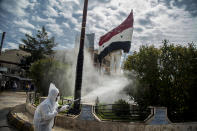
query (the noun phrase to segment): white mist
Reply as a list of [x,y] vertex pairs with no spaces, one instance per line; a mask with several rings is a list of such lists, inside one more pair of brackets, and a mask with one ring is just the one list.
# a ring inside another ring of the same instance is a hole
[[[112,76],[101,74],[98,69],[93,66],[93,62],[89,52],[85,49],[84,50],[84,62],[83,69],[82,90],[81,94],[82,98],[82,103],[94,103],[97,97],[99,97],[99,102],[108,104],[107,103],[111,104],[120,99],[125,99],[123,100],[129,101],[129,97],[122,91],[129,83],[128,79],[122,74],[117,74]],[[68,70],[66,75],[69,82],[69,85],[68,85],[73,93],[73,94],[70,95],[74,95],[76,67],[78,51],[78,47],[77,49],[76,46],[74,50],[58,52],[56,53],[56,57],[59,60],[63,61],[73,66]]]

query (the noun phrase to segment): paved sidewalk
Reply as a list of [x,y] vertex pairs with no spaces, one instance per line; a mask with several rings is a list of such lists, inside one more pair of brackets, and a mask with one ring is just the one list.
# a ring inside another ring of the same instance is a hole
[[11,108],[17,105],[25,103],[26,99],[26,93],[24,92],[7,91],[6,91],[2,92],[0,92],[0,131],[18,131],[15,128],[8,124],[7,119],[7,115]]

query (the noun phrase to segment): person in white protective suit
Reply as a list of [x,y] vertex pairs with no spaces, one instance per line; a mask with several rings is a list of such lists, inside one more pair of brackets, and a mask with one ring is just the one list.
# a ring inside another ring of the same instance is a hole
[[58,102],[59,98],[59,91],[55,86],[55,85],[51,83],[50,86],[48,95],[47,99],[44,100],[37,108],[34,115],[34,119],[33,124],[34,122],[34,127],[35,131],[51,131],[54,124],[54,119],[56,115],[60,112],[70,107],[68,105],[62,106],[59,110],[58,106],[59,106]]

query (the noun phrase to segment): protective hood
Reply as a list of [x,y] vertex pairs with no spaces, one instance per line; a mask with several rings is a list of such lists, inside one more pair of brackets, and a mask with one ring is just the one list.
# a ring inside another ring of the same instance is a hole
[[49,88],[48,99],[53,103],[57,102],[56,101],[57,95],[59,94],[59,90],[57,89],[53,83],[51,83]]

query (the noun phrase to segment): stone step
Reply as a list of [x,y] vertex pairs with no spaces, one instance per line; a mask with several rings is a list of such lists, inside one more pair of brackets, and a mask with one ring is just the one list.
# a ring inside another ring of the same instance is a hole
[[[18,117],[22,120],[18,121],[19,122],[23,123],[26,122],[31,123],[29,124],[33,125],[33,116],[24,110],[25,106],[24,105],[20,105],[20,107],[18,108],[14,108],[16,109],[12,111],[15,117],[17,116]],[[69,129],[66,129],[59,127],[56,126],[51,130],[56,131],[73,131]],[[17,124],[20,125],[22,124]]]

